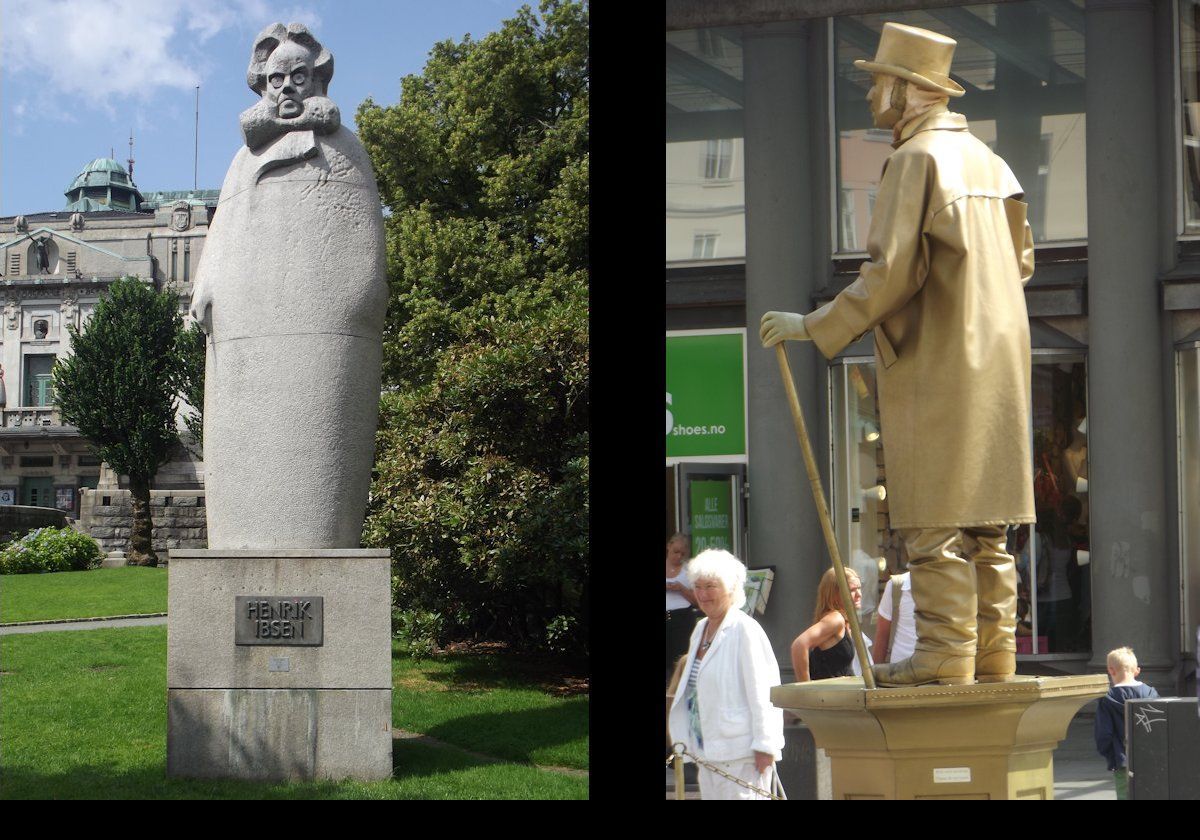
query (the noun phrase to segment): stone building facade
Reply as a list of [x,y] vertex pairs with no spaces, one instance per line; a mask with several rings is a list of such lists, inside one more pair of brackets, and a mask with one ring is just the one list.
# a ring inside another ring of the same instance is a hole
[[[70,353],[69,327],[84,328],[105,288],[120,277],[133,275],[158,289],[171,289],[179,295],[180,313],[187,314],[195,272],[218,198],[218,190],[142,193],[128,171],[115,160],[103,158],[88,163],[66,190],[67,202],[63,210],[0,218],[0,503],[57,508],[74,518],[80,517],[82,491],[100,483],[102,465],[75,428],[63,423],[55,404],[51,372],[56,357]],[[184,447],[157,473],[155,490],[195,490],[203,487],[202,466]]]

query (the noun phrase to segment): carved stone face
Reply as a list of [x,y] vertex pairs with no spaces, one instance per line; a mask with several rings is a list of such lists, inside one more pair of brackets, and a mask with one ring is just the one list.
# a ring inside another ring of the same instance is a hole
[[294,119],[303,113],[305,99],[318,94],[313,74],[316,56],[308,49],[293,41],[285,41],[269,57],[265,70],[267,80],[263,95],[266,100],[275,106],[279,117],[285,119]]

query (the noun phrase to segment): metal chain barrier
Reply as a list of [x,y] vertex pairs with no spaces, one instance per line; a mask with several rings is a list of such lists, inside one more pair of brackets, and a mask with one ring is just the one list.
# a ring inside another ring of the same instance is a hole
[[[687,756],[695,763],[718,775],[723,777],[755,793],[775,801],[786,801],[786,797],[778,795],[770,791],[764,790],[730,774],[690,752],[682,742],[676,742],[673,746],[674,754],[666,760],[667,767],[681,756]],[[775,779],[778,780],[777,771],[773,770]]]

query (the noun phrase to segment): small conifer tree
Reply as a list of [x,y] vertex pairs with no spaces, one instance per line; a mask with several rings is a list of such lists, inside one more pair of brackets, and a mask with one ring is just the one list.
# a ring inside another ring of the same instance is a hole
[[176,420],[177,399],[183,374],[178,345],[182,326],[177,296],[169,291],[158,292],[138,278],[126,277],[115,282],[102,297],[83,331],[70,327],[72,354],[59,358],[54,369],[56,400],[64,422],[76,426],[98,456],[117,472],[129,476],[133,513],[129,560],[132,565],[157,566],[158,560],[152,545],[150,486],[157,469],[169,459],[179,442]]

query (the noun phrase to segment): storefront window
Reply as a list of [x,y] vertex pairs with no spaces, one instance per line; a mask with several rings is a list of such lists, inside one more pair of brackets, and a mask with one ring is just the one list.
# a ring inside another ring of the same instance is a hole
[[1179,32],[1180,40],[1181,104],[1182,108],[1181,121],[1183,140],[1183,153],[1182,170],[1184,182],[1184,233],[1200,233],[1200,0],[1179,0],[1180,19]]
[[838,200],[837,248],[841,254],[864,250],[872,207],[867,197],[878,187],[883,162],[891,152],[892,131],[873,128],[865,97],[872,83],[870,74],[853,66],[854,59],[873,59],[884,21],[894,21],[935,31],[957,39],[952,77],[967,91],[963,97],[951,100],[950,108],[967,116],[972,133],[1006,160],[1024,189],[1036,242],[1080,240],[1086,237],[1085,138],[1083,0],[1066,0],[1058,4],[1023,2],[836,18],[834,22]]
[[745,259],[745,228],[742,51],[739,29],[710,29],[667,32],[666,261]]
[[1018,565],[1018,652],[1035,654],[1085,652],[1090,650],[1091,628],[1091,604],[1087,440],[1086,375],[1083,357],[1057,354],[1035,354],[1032,376],[1035,526],[1024,525],[1010,534],[1010,545]]
[[[1039,655],[1090,651],[1091,607],[1085,362],[1081,355],[1049,354],[1035,353],[1032,380],[1032,424],[1034,440],[1034,490],[1037,524],[1010,529],[1008,545],[1018,567],[1018,653]],[[899,534],[890,528],[886,490],[886,440],[880,437],[873,360],[845,358],[830,367],[830,407],[833,435],[832,510],[838,542],[846,562],[858,572],[864,584],[863,625],[873,630],[878,596],[887,577],[907,569],[907,557]]]
[[1182,595],[1181,623],[1182,627],[1181,650],[1194,654],[1196,642],[1195,629],[1200,619],[1200,342],[1177,351],[1177,393],[1179,440],[1178,463],[1180,520],[1179,524]]
[[834,436],[833,507],[834,527],[844,562],[858,573],[862,584],[863,601],[861,615],[863,630],[873,636],[878,597],[887,576],[903,570],[906,564],[898,538],[891,530],[888,521],[883,454],[876,403],[876,387],[873,361],[848,360],[831,368],[831,426]]

